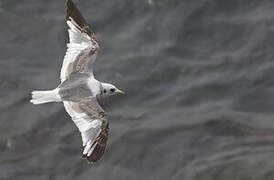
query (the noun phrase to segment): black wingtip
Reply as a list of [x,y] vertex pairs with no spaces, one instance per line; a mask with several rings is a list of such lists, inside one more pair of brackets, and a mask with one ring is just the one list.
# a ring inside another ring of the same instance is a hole
[[107,143],[108,135],[109,130],[108,123],[107,123],[103,125],[101,132],[97,138],[92,146],[94,145],[95,146],[92,152],[88,157],[86,153],[85,155],[84,153],[83,158],[87,159],[88,163],[94,163],[100,160],[102,157],[105,151]]
[[69,20],[69,9],[71,9],[71,6],[73,5],[70,5],[74,3],[70,0],[66,0],[66,20]]
[[104,146],[97,144],[94,150],[91,155],[86,157],[86,158],[89,163],[94,163],[100,160],[102,157],[105,151],[106,147],[107,146],[103,145]]
[[82,28],[86,26],[87,26],[86,20],[84,18],[75,4],[72,0],[67,0],[66,3],[67,10],[66,15],[66,20],[70,20],[71,17],[81,28]]

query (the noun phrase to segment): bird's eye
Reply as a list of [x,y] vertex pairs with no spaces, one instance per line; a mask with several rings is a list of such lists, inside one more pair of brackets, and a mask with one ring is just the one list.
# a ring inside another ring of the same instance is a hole
[[113,93],[114,91],[115,93],[115,89],[113,88],[109,90]]
[[105,88],[103,91],[105,94],[107,92]]

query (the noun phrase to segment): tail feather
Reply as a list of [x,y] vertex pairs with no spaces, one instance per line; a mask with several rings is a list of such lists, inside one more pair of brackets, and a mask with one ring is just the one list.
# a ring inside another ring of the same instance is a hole
[[55,90],[41,91],[33,91],[32,94],[32,99],[29,101],[34,104],[39,104],[51,102],[60,102],[61,100],[61,99],[58,93],[58,89],[53,89]]

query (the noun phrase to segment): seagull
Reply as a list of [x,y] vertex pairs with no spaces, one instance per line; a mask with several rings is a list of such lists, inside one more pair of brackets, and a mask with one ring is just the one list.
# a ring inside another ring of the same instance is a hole
[[61,82],[56,89],[45,91],[32,91],[32,99],[29,101],[34,104],[40,104],[52,102],[63,102],[65,109],[81,133],[83,148],[83,157],[90,163],[96,162],[103,156],[106,146],[109,130],[109,124],[104,111],[97,101],[97,97],[105,97],[117,94],[124,94],[124,92],[120,90],[115,86],[109,83],[101,82],[95,79],[93,72],[94,63],[99,50],[99,46],[95,35],[90,28],[76,6],[71,0],[67,0],[66,3],[67,9],[66,22],[68,26],[69,41],[61,70],[60,77]]

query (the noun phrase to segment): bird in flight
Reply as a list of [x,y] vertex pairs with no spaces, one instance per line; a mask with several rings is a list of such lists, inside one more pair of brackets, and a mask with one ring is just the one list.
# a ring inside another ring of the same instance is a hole
[[64,58],[60,76],[61,82],[56,89],[45,91],[32,91],[32,99],[29,101],[34,104],[39,104],[51,102],[63,102],[64,106],[66,110],[81,133],[83,148],[83,157],[87,159],[91,163],[98,161],[104,153],[108,137],[109,127],[104,111],[97,101],[97,97],[105,97],[117,94],[124,94],[124,92],[120,90],[112,84],[101,82],[95,79],[93,72],[93,68],[96,57],[98,53],[99,47],[96,37],[88,25],[76,6],[71,0],[66,1],[67,9],[66,22],[68,26],[69,39],[69,43],[67,43],[67,50]]

